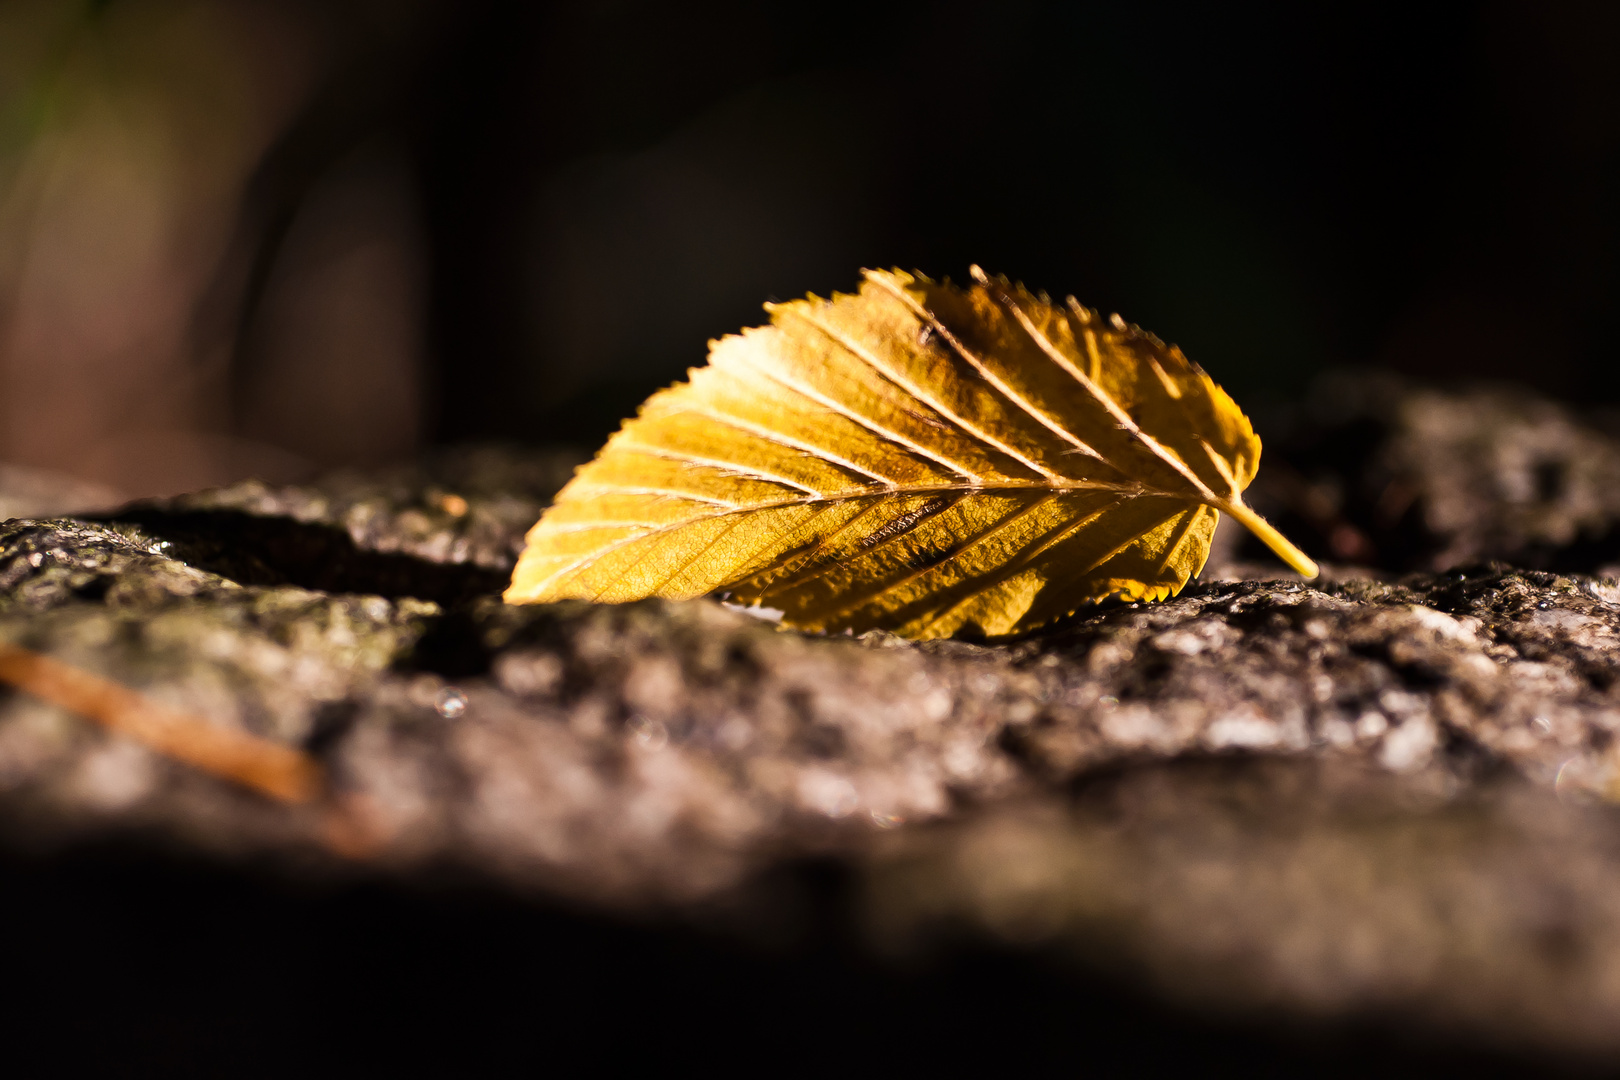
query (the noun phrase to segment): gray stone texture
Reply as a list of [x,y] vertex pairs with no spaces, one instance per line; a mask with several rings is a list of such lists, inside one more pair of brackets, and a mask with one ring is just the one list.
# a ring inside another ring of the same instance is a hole
[[1304,585],[1225,532],[1203,580],[1165,604],[1106,607],[1012,644],[802,636],[715,601],[508,608],[496,596],[529,526],[576,459],[567,454],[494,449],[446,455],[388,475],[334,476],[300,488],[248,484],[81,518],[15,519],[0,525],[0,639],[49,654],[215,722],[308,750],[326,771],[319,802],[287,807],[168,759],[20,692],[0,696],[0,826],[15,845],[137,835],[226,858],[266,856],[288,876],[379,874],[404,881],[454,867],[516,891],[607,911],[746,928],[772,923],[759,880],[791,860],[832,859],[853,875],[852,915],[865,949],[897,964],[966,939],[1034,949],[1114,973],[1194,1010],[1239,1017],[1388,1018],[1403,1031],[1620,1060],[1620,794],[1620,587],[1604,568],[1620,562],[1620,448],[1597,420],[1510,389],[1439,393],[1363,377],[1345,380],[1276,422],[1254,501],[1328,564],[1322,580]]

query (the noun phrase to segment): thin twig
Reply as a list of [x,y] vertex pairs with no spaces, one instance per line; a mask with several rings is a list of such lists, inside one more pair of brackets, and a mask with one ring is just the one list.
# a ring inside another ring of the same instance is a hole
[[114,732],[133,739],[165,755],[289,803],[305,803],[320,793],[320,766],[301,751],[161,705],[131,689],[61,661],[17,646],[0,643],[0,681],[81,715]]

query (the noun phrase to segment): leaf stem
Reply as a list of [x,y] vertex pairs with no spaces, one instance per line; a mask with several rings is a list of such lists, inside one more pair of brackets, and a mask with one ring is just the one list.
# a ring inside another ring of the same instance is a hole
[[1252,532],[1293,569],[1308,579],[1315,579],[1321,573],[1318,565],[1293,544],[1260,515],[1239,500],[1235,499],[1219,507]]

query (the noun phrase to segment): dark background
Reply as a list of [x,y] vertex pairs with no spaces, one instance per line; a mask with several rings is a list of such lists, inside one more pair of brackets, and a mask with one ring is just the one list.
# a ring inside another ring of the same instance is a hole
[[1275,6],[1126,4],[948,3],[762,11],[758,5],[581,5],[589,12],[467,16],[435,51],[420,83],[433,102],[405,121],[422,180],[434,275],[434,346],[441,382],[433,429],[439,436],[598,437],[650,390],[699,360],[702,340],[759,320],[759,300],[853,287],[856,267],[897,265],[962,278],[970,262],[1122,314],[1180,344],[1240,397],[1296,394],[1324,366],[1374,363],[1437,379],[1509,376],[1558,394],[1613,396],[1618,389],[1611,321],[1616,308],[1620,9],[1605,4]]
[[1434,380],[1509,378],[1582,402],[1620,397],[1611,320],[1620,264],[1615,185],[1620,159],[1620,7],[1599,3],[1264,6],[1000,2],[898,5],[390,2],[259,3],[116,0],[95,4],[13,0],[1,177],[27,213],[0,214],[0,394],[0,459],[68,473],[133,494],[399,458],[423,443],[497,439],[596,444],[649,393],[703,360],[707,339],[762,320],[761,301],[852,288],[862,266],[898,266],[962,279],[970,262],[1124,316],[1178,343],[1250,408],[1299,394],[1324,367],[1375,364]]

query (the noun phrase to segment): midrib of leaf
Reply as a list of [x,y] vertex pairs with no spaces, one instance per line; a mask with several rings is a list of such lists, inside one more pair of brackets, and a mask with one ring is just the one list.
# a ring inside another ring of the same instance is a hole
[[[642,532],[613,542],[583,556],[549,576],[547,582],[559,582],[626,546],[702,522],[728,516],[743,516],[754,512],[818,504],[832,505],[857,499],[951,493],[969,494],[1016,490],[1040,490],[1060,494],[1066,491],[1110,491],[1127,497],[1163,497],[1197,505],[1184,494],[1153,489],[1140,484],[1110,484],[1103,481],[1065,480],[1059,481],[1013,481],[905,486],[864,490],[823,496],[812,496],[743,505],[731,504],[719,511],[657,526],[649,526],[642,522],[594,522],[571,525],[565,531],[573,533],[612,529],[643,528]],[[607,490],[617,493],[650,494],[719,504],[714,500],[672,491],[613,487]],[[699,558],[720,541],[718,537],[698,552]],[[768,572],[782,563],[754,570],[752,576]],[[890,540],[907,535],[909,529]]]
[[[826,615],[838,615],[872,602],[958,559],[966,552],[1057,499],[1057,491],[1051,493],[991,523],[973,535],[962,540],[938,562],[913,571],[866,594],[853,595],[849,602],[827,611]],[[834,567],[826,567],[802,578],[793,580],[779,588],[774,587],[762,593],[762,598],[800,587],[832,571]],[[861,553],[868,555],[902,539],[913,530],[908,529]],[[991,579],[1003,568],[979,577],[986,583],[974,589],[974,596],[995,584]],[[1053,531],[1066,528],[1074,520],[1071,516],[1053,522],[1046,535]],[[1115,503],[1096,512],[1119,505]],[[945,507],[939,513],[951,508]]]
[[1077,368],[1034,324],[1011,294],[989,279],[978,266],[972,268],[974,278],[985,288],[995,290],[997,301],[1010,312],[1031,340],[1044,355],[1070,376],[1111,415],[1119,427],[1190,483],[1205,502],[1217,506],[1224,500],[1214,494],[1179,456],[1142,430],[1140,426],[1103,387]]
[[[960,541],[956,548],[939,561],[885,586],[838,610],[844,610],[866,602],[956,558],[964,551],[990,537],[995,533],[1057,497],[1055,492],[988,524],[978,532]],[[971,498],[971,491],[958,500],[914,522],[912,526],[897,532],[859,553],[863,557],[879,552],[902,540],[930,519],[953,509],[967,498]],[[762,593],[762,597],[775,595],[805,585],[836,570],[836,564],[820,568],[812,573],[789,577],[774,583]],[[841,528],[818,545],[816,551],[822,550],[845,529]]]
[[[897,497],[918,494],[995,492],[1017,490],[1053,491],[1059,493],[1071,491],[1105,491],[1131,496],[1172,498],[1197,506],[1206,500],[1189,498],[1186,493],[1158,489],[1136,482],[1122,484],[1096,481],[1066,479],[1061,481],[1020,481],[1016,480],[908,485],[862,489],[831,494],[806,495],[802,497],[746,504],[731,503],[668,489],[602,487],[602,492],[656,495],[709,503],[725,508],[718,512],[649,528],[661,532],[720,516],[814,504],[820,502],[833,503],[877,496]],[[590,522],[578,524],[587,528],[627,527],[641,522]],[[739,477],[773,482],[767,477],[738,470]]]
[[[1228,513],[1253,532],[1290,566],[1308,577],[1315,577],[1320,571],[1314,562],[1242,501],[1233,476],[1223,462],[1217,466],[1231,486],[1230,496],[1216,496],[1180,456],[1144,431],[1098,383],[1079,371],[1033,323],[1014,299],[998,285],[994,286],[983,270],[976,266],[971,269],[975,279],[986,288],[996,287],[999,302],[1010,311],[1040,350],[1084,387],[1115,419],[1120,426],[1136,438],[1140,443],[1190,482],[1206,504]],[[1206,442],[1205,446],[1213,460],[1220,457]]]

